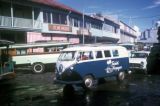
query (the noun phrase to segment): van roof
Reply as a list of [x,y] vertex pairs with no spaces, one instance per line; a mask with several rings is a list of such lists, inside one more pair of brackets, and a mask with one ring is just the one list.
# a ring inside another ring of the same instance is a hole
[[83,51],[81,50],[85,51],[96,50],[100,50],[113,49],[127,49],[121,46],[113,45],[115,46],[111,45],[88,45],[86,46],[79,46],[69,47],[63,50],[64,51]]

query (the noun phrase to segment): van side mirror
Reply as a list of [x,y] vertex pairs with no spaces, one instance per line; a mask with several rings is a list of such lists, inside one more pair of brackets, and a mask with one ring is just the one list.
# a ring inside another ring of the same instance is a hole
[[79,62],[80,60],[80,58],[76,58],[76,61]]

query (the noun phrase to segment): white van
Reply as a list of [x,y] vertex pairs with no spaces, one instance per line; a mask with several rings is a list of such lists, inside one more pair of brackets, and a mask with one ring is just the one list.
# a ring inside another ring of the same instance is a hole
[[129,57],[130,57],[132,52],[135,51],[139,50],[138,49],[138,46],[132,43],[122,43],[118,45],[125,47],[127,49]]
[[85,88],[87,88],[91,89],[97,85],[98,80],[109,76],[116,76],[119,80],[123,80],[125,76],[125,71],[128,71],[129,67],[129,59],[127,49],[121,46],[101,45],[97,45],[99,46],[84,46],[70,47],[63,50],[60,55],[56,63],[56,68],[55,75],[56,75],[54,80],[56,83],[67,84],[65,85],[71,84],[69,85],[77,84],[81,84],[85,86]]

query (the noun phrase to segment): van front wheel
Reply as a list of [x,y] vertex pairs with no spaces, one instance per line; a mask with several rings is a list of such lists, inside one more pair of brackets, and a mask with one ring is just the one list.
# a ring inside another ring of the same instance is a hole
[[94,76],[88,75],[86,76],[85,76],[83,80],[84,82],[85,88],[90,89],[90,90],[96,87],[97,85],[97,80],[96,80],[92,77]]
[[43,63],[35,63],[32,65],[32,69],[33,73],[40,73],[44,72],[45,68],[45,67]]

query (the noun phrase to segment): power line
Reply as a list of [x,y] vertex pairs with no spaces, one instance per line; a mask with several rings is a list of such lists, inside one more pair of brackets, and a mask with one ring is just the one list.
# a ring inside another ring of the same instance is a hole
[[138,16],[130,17],[132,16],[128,17],[122,17],[120,18],[127,19],[140,19],[151,18],[155,18],[159,17],[160,19],[160,14],[156,15],[150,16]]

